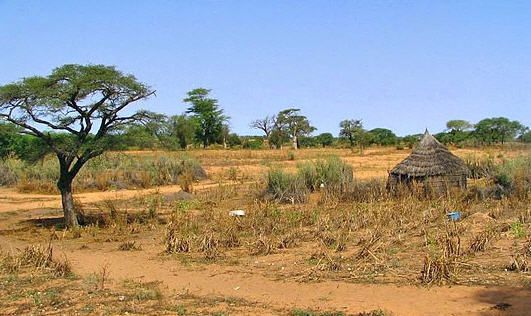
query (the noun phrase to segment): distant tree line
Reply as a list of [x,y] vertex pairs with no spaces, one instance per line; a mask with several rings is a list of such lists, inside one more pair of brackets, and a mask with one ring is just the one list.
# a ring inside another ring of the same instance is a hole
[[[422,134],[407,135],[402,137],[397,136],[391,129],[383,128],[365,129],[362,119],[346,119],[339,122],[339,134],[335,136],[329,132],[315,134],[316,129],[299,108],[289,108],[250,122],[250,127],[261,132],[260,136],[253,135],[245,136],[230,131],[229,118],[224,112],[217,99],[210,97],[211,89],[198,88],[188,92],[183,100],[187,107],[183,114],[169,116],[153,112],[145,112],[142,120],[136,120],[118,127],[105,137],[106,148],[113,150],[157,150],[184,150],[190,148],[234,148],[257,149],[265,148],[276,149],[287,147],[293,149],[327,147],[350,148],[356,149],[363,153],[364,148],[371,146],[391,146],[412,148],[419,140]],[[528,127],[504,117],[485,118],[475,124],[462,120],[451,120],[447,122],[445,131],[433,135],[443,144],[458,146],[471,146],[501,144],[514,141],[531,143],[531,133]],[[0,121],[0,157],[15,156],[27,161],[36,161],[50,152],[50,147],[40,138],[21,133],[22,129],[18,125]],[[49,134],[56,138],[64,138],[69,136],[59,131],[50,131]]]

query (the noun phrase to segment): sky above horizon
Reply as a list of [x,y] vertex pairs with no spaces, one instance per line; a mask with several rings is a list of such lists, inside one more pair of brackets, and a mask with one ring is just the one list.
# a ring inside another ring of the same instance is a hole
[[337,136],[339,121],[349,118],[362,119],[367,130],[378,127],[388,128],[400,135],[422,133],[426,127],[433,132],[443,131],[447,120],[464,119],[474,123],[486,117],[504,116],[531,126],[531,1],[186,1],[28,1],[0,0],[0,85],[33,75],[47,75],[55,67],[68,63],[114,65],[120,70],[134,75],[157,91],[157,96],[136,107],[171,115],[183,113],[187,107],[182,101],[187,91],[199,87],[209,88],[230,118],[231,129],[240,134],[260,134],[248,127],[251,121],[290,107],[300,108],[318,130],[316,134],[329,131]]

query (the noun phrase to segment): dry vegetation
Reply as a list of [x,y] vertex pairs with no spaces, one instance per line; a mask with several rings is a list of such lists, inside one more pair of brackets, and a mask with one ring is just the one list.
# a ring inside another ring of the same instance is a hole
[[[197,180],[202,180],[206,178],[206,173],[196,160],[184,155],[172,155],[134,156],[121,153],[109,153],[89,161],[77,177],[74,185],[77,191],[102,191],[114,189],[126,189],[149,188],[163,185],[178,184],[189,190],[190,183]],[[0,162],[0,179],[0,185],[15,185],[20,192],[58,193],[56,186],[59,171],[58,162],[54,156],[48,156],[36,163],[27,163],[14,159],[8,159]]]
[[[161,194],[140,195],[128,200],[106,200],[80,206],[84,212],[84,226],[77,230],[63,230],[54,219],[28,220],[17,214],[3,215],[14,225],[2,227],[0,238],[27,245],[49,242],[48,246],[29,246],[18,253],[4,251],[1,265],[0,304],[2,313],[15,314],[59,311],[63,313],[137,313],[193,315],[208,314],[257,314],[264,313],[302,315],[346,315],[342,312],[313,311],[305,307],[269,305],[236,298],[191,295],[186,289],[175,292],[165,288],[164,283],[133,280],[120,281],[113,276],[113,267],[97,266],[88,275],[73,276],[77,266],[70,264],[69,258],[104,247],[107,252],[142,257],[147,266],[154,262],[181,266],[191,271],[207,271],[213,267],[230,267],[276,280],[300,282],[337,281],[351,283],[437,285],[444,284],[530,286],[529,272],[531,261],[531,163],[528,151],[520,148],[495,155],[484,152],[457,151],[476,169],[477,180],[472,181],[467,191],[445,196],[427,196],[418,188],[403,188],[395,195],[386,191],[384,177],[367,177],[371,172],[378,176],[391,164],[408,153],[389,149],[369,150],[364,158],[345,150],[332,150],[325,155],[319,150],[297,151],[293,159],[283,151],[197,151],[189,154],[206,169],[214,185],[207,189],[195,190],[193,195]],[[179,182],[170,176],[183,162],[171,159],[175,154],[130,153],[118,156],[120,168],[99,166],[115,172],[110,178],[130,183],[145,171],[137,165],[127,172],[124,162],[154,166],[143,187]],[[80,177],[80,184],[103,175],[92,166]],[[461,211],[462,219],[456,222],[448,221],[447,212],[455,210]],[[386,310],[364,311],[361,315],[391,315]],[[30,187],[24,177],[16,176],[18,189]],[[244,209],[246,216],[229,216],[228,211]],[[60,247],[65,256],[53,251],[53,247]],[[360,161],[367,161],[370,166],[363,169]],[[35,191],[44,186],[38,179]],[[90,295],[88,301],[77,296]]]

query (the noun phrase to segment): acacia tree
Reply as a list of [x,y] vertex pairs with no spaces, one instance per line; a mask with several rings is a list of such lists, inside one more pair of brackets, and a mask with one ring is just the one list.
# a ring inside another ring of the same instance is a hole
[[334,141],[334,137],[331,133],[327,132],[328,133],[322,133],[316,136],[315,138],[318,143],[324,148],[332,145]]
[[300,114],[300,109],[291,108],[279,112],[277,116],[276,123],[276,129],[283,131],[292,139],[292,145],[294,149],[298,149],[298,137],[308,135],[317,129],[309,124],[310,123],[306,116]]
[[516,135],[525,131],[525,127],[520,122],[516,121],[512,121],[507,118],[503,117],[496,117],[494,118],[487,118],[482,120],[475,125],[474,135],[481,141],[489,144],[495,142],[500,142],[504,145],[505,141],[514,139]]
[[397,136],[390,130],[385,128],[376,128],[369,131],[368,132],[369,135],[371,135],[371,143],[372,143],[385,146],[392,145],[396,144],[397,140]]
[[161,146],[170,150],[174,150],[177,148],[186,149],[189,144],[193,143],[195,128],[196,128],[192,119],[184,114],[172,116],[167,116],[159,113],[147,112],[149,117],[143,124],[144,128],[158,140]]
[[65,225],[69,227],[78,227],[78,220],[75,212],[72,193],[72,182],[87,161],[102,154],[107,146],[106,135],[126,125],[144,118],[146,113],[142,111],[122,116],[123,110],[130,104],[153,95],[154,91],[140,82],[132,75],[126,75],[112,67],[100,65],[80,65],[70,64],[54,69],[50,75],[29,77],[0,87],[0,119],[10,122],[22,128],[21,132],[39,138],[56,155],[60,167],[57,185],[62,197]]
[[202,88],[197,88],[187,93],[187,97],[183,101],[192,105],[187,109],[186,113],[191,113],[193,118],[197,123],[196,136],[203,144],[205,148],[214,143],[221,138],[224,123],[228,121],[229,118],[223,114],[223,110],[218,106],[218,100],[211,98],[208,96],[211,90]]
[[447,130],[452,131],[463,132],[472,128],[473,126],[474,125],[465,120],[451,120],[446,123]]
[[348,119],[340,122],[340,131],[339,135],[340,137],[348,139],[351,149],[357,144],[359,148],[360,154],[363,154],[364,147],[370,144],[371,138],[371,134],[364,130],[363,127],[362,120],[354,119]]
[[193,143],[194,139],[195,126],[193,120],[189,117],[183,114],[179,115],[170,117],[170,121],[172,125],[174,135],[177,139],[179,143],[180,149],[187,149],[188,145]]
[[456,144],[461,143],[465,141],[469,138],[471,134],[470,130],[475,126],[469,122],[465,120],[451,120],[446,123],[447,131],[443,133],[438,134],[438,139],[444,143],[451,143]]
[[351,148],[354,147],[355,142],[356,140],[355,138],[356,130],[362,128],[362,121],[360,120],[352,119],[348,119],[340,122],[339,127],[340,127],[340,131],[339,136],[348,140]]

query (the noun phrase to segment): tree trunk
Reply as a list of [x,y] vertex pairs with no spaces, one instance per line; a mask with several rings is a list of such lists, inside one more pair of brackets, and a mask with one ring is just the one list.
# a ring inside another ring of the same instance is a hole
[[293,141],[292,139],[293,144],[292,145],[293,149],[296,149],[294,150],[298,149],[298,142],[296,134],[294,137],[293,135]]
[[64,215],[64,219],[66,227],[70,228],[74,228],[79,226],[78,220],[76,215],[75,210],[72,191],[72,186],[73,178],[66,175],[61,175],[60,179],[57,185],[62,197],[62,203]]

